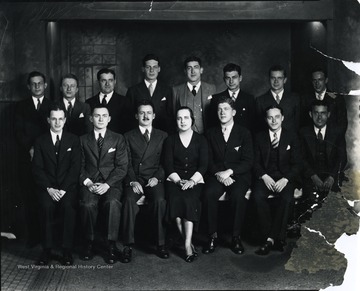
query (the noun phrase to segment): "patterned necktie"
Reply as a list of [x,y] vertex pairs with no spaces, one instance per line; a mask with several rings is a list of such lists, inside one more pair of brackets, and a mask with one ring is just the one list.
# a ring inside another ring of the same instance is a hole
[[275,99],[276,97],[276,101],[279,105],[280,102],[280,98],[279,95],[276,95]]
[[150,83],[149,87],[148,87],[151,98],[153,96],[154,88],[153,83]]
[[73,107],[72,109],[72,104],[69,100],[68,102],[68,106],[67,110],[68,116],[71,116],[72,112]]
[[277,136],[276,131],[273,136],[274,138],[272,142],[271,143],[273,149],[274,147],[274,149],[278,147],[279,143],[279,140]]
[[97,141],[98,145],[99,153],[101,151],[104,141],[104,139],[101,135],[101,133],[99,133],[99,136]]
[[59,135],[56,136],[56,141],[54,147],[55,145],[55,149],[56,155],[58,155],[60,147],[60,142]]
[[38,102],[36,106],[36,110],[39,111],[40,109],[41,104],[40,99],[41,98],[37,98],[37,102]]
[[197,92],[196,91],[196,86],[193,86],[193,88],[191,92],[192,92],[193,96],[196,96]]
[[231,97],[233,101],[236,101],[236,96],[235,92],[232,92],[232,96]]
[[321,132],[321,130],[320,128],[317,135],[317,139],[321,141],[323,140],[323,136]]
[[146,129],[143,135],[147,143],[149,143],[150,139],[149,137],[149,133],[148,129]]
[[105,106],[107,105],[107,100],[106,99],[107,95],[104,95],[103,99],[102,100],[102,105],[106,105]]

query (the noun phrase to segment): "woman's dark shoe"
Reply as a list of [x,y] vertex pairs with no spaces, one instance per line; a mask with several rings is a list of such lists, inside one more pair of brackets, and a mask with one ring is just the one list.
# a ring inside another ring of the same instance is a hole
[[191,245],[192,251],[195,257],[198,257],[198,253],[197,250],[193,244]]
[[185,261],[188,263],[192,263],[195,259],[195,254],[193,253],[191,254],[186,256]]

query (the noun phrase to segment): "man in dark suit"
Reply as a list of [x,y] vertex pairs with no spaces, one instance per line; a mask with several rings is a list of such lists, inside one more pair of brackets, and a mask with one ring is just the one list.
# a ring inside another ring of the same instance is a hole
[[40,265],[47,265],[51,258],[51,250],[54,246],[54,227],[58,218],[61,222],[60,226],[62,238],[61,245],[63,249],[62,264],[67,265],[72,265],[73,261],[71,250],[73,246],[74,230],[76,218],[77,189],[81,158],[80,143],[78,137],[62,130],[66,121],[65,112],[62,107],[54,105],[50,110],[48,120],[50,127],[49,132],[37,138],[34,147],[34,156],[32,165],[35,182],[37,186],[38,202],[38,209],[40,222],[43,252],[37,264]]
[[165,247],[165,238],[164,219],[166,207],[164,188],[164,170],[161,164],[162,150],[163,143],[167,136],[166,133],[153,127],[152,124],[155,118],[154,107],[151,101],[147,100],[143,100],[138,106],[136,117],[138,121],[139,127],[124,134],[127,145],[129,161],[129,166],[128,173],[125,179],[125,187],[123,217],[123,239],[126,247],[123,252],[124,256],[124,260],[130,261],[132,254],[131,247],[134,243],[134,232],[136,215],[139,211],[138,200],[145,194],[152,221],[156,227],[157,249],[156,253],[161,258],[165,259],[169,257],[169,253]]
[[117,258],[118,251],[116,247],[120,223],[121,211],[122,182],[126,175],[128,166],[128,159],[125,140],[122,135],[110,131],[107,126],[111,119],[109,112],[106,106],[100,104],[94,108],[90,119],[94,126],[94,130],[88,134],[84,135],[80,138],[82,153],[82,165],[80,175],[80,214],[81,224],[84,231],[84,236],[87,241],[84,251],[80,258],[84,260],[90,260],[93,256],[93,243],[95,236],[95,228],[99,211],[104,215],[106,238],[108,242],[108,249],[105,261],[110,264],[114,264]]
[[133,128],[134,123],[135,123],[133,115],[132,116],[133,111],[130,100],[124,96],[117,94],[114,90],[116,83],[116,75],[114,70],[106,68],[104,68],[98,71],[97,76],[100,88],[100,92],[96,95],[85,101],[90,105],[92,111],[97,105],[101,104],[105,105],[108,109],[111,117],[111,121],[108,126],[108,128],[116,133],[124,134],[124,133]]
[[[255,141],[255,151],[254,174],[256,179],[254,185],[253,196],[256,204],[260,227],[264,243],[256,252],[256,254],[263,255],[267,255],[270,251],[274,247],[282,251],[286,236],[286,228],[291,204],[295,187],[294,182],[295,178],[300,174],[301,166],[301,154],[300,145],[296,134],[281,127],[284,117],[282,108],[278,105],[269,106],[265,111],[266,116],[265,118],[268,125],[268,130],[257,134]],[[271,207],[272,201],[275,207],[273,216]]]
[[203,70],[201,59],[194,56],[192,56],[185,59],[184,64],[184,71],[187,77],[187,82],[173,87],[172,114],[173,117],[179,107],[184,106],[191,108],[194,114],[195,122],[193,126],[193,130],[201,134],[205,132],[206,128],[209,108],[211,99],[211,95],[215,94],[216,90],[215,85],[201,81],[201,77]]
[[267,125],[263,117],[265,114],[265,109],[272,105],[279,105],[282,107],[284,115],[284,121],[282,127],[286,129],[297,133],[299,129],[300,123],[300,100],[298,96],[284,89],[284,86],[287,80],[285,68],[279,65],[274,65],[269,70],[269,78],[271,89],[266,93],[256,98],[256,103],[257,117],[259,121],[259,126],[258,130],[267,130]]
[[311,203],[316,201],[312,194],[315,192],[319,196],[319,200],[325,197],[332,188],[336,186],[336,182],[343,158],[345,143],[343,132],[333,125],[326,123],[331,115],[328,103],[324,100],[314,100],[311,106],[311,110],[309,113],[313,121],[313,125],[301,129],[300,136],[302,145],[304,169],[303,177],[304,177],[303,189],[304,197],[309,199]]
[[64,129],[78,136],[88,133],[92,130],[92,125],[90,121],[90,117],[91,111],[89,105],[80,101],[76,99],[76,95],[78,92],[78,78],[73,74],[67,74],[62,77],[61,82],[60,90],[63,96],[61,104],[63,105],[67,113],[67,120]]
[[[301,99],[301,105],[302,111],[301,122],[303,127],[312,125],[313,121],[309,114],[311,103],[316,100],[325,100],[329,107],[330,116],[327,122],[329,125],[338,127],[338,128],[343,134],[345,136],[347,129],[348,124],[347,111],[346,104],[343,96],[332,92],[328,91],[327,87],[328,79],[326,70],[320,68],[316,68],[312,70],[312,82],[314,90],[313,92],[304,95]],[[347,180],[344,174],[344,169],[347,163],[347,158],[346,147],[345,145],[343,155],[344,159],[341,163],[340,180],[340,184],[343,180]]]
[[217,242],[217,226],[218,200],[223,194],[225,190],[229,196],[233,221],[231,250],[236,254],[241,254],[245,251],[240,238],[245,215],[247,199],[245,197],[246,193],[250,186],[251,180],[251,170],[253,163],[253,150],[251,134],[246,128],[234,123],[234,117],[236,113],[234,102],[230,97],[220,97],[218,103],[218,117],[221,125],[208,129],[207,136],[209,147],[209,161],[208,176],[206,180],[203,198],[203,207],[207,216],[209,240],[203,249],[203,253],[208,254],[214,252]]
[[240,85],[242,78],[241,68],[238,64],[228,63],[223,69],[223,74],[224,82],[226,83],[227,89],[220,93],[213,95],[211,100],[209,113],[208,120],[208,128],[219,125],[219,120],[217,116],[217,103],[220,97],[223,96],[229,97],[233,99],[235,103],[236,114],[234,117],[234,122],[248,129],[252,134],[254,130],[256,110],[255,104],[255,100],[254,96],[248,94],[242,90],[241,91]]
[[38,219],[35,202],[35,186],[32,175],[31,166],[31,161],[33,157],[35,139],[48,131],[49,125],[47,122],[47,115],[52,102],[44,96],[47,85],[45,76],[40,72],[34,71],[28,74],[27,83],[27,87],[31,93],[31,97],[18,102],[16,107],[15,116],[15,134],[18,146],[19,174],[21,181],[21,192],[27,194],[22,199],[26,202],[24,204],[26,216],[27,243],[31,246],[36,245],[39,241]]
[[141,82],[129,88],[127,92],[126,97],[130,99],[134,109],[134,112],[137,112],[137,103],[144,99],[151,100],[154,106],[154,110],[156,113],[156,118],[153,122],[155,127],[169,133],[175,130],[172,126],[174,122],[171,118],[171,97],[172,93],[171,89],[168,85],[157,79],[161,69],[159,58],[153,54],[147,54],[142,61],[142,71],[144,74],[144,80]]

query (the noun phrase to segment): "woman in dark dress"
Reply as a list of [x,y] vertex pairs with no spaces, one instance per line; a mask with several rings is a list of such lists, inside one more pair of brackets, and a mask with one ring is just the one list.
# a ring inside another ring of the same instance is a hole
[[187,107],[180,107],[177,111],[176,118],[178,133],[170,136],[166,139],[164,146],[164,166],[167,178],[165,185],[168,200],[168,218],[176,221],[177,228],[182,236],[185,240],[185,262],[191,262],[198,256],[192,243],[193,225],[200,221],[201,204],[200,199],[204,183],[203,176],[207,170],[208,160],[208,148],[206,138],[195,132],[191,128],[194,122],[194,118],[192,110]]

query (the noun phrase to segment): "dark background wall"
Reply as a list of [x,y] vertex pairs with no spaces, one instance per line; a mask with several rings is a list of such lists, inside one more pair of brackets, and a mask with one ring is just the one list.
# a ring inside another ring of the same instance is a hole
[[[356,0],[321,0],[314,1],[184,1],[154,2],[153,9],[149,11],[149,2],[75,2],[59,3],[48,1],[34,3],[0,2],[0,183],[2,231],[13,231],[21,237],[24,233],[24,193],[19,192],[17,153],[13,124],[15,102],[27,97],[26,76],[30,71],[39,70],[47,75],[49,84],[46,94],[51,98],[58,98],[60,75],[72,71],[80,77],[80,87],[79,97],[84,100],[98,91],[95,73],[101,66],[113,66],[118,74],[117,91],[124,94],[127,88],[141,79],[141,59],[148,51],[158,54],[162,60],[160,78],[173,85],[183,81],[182,61],[189,54],[197,54],[203,59],[204,71],[203,79],[216,84],[219,90],[223,90],[222,67],[228,62],[238,62],[243,68],[243,89],[257,96],[268,88],[267,69],[274,63],[280,63],[289,70],[288,88],[301,93],[310,88],[309,70],[313,65],[324,64],[329,70],[329,85],[334,91],[346,93],[352,89],[359,89],[360,77],[346,68],[342,63],[325,57],[314,50],[310,45],[329,55],[345,60],[360,62],[360,6]],[[359,122],[358,97],[346,96],[350,120],[347,139],[350,153],[357,146],[355,129]],[[355,154],[349,158],[352,165],[356,165]]]

